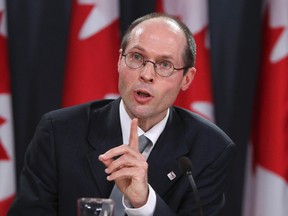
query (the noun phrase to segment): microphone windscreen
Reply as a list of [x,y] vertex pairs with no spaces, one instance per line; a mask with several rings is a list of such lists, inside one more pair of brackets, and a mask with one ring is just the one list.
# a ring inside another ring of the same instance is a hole
[[184,156],[180,157],[178,161],[180,169],[181,169],[183,173],[191,172],[192,170],[192,165],[191,161],[188,157]]

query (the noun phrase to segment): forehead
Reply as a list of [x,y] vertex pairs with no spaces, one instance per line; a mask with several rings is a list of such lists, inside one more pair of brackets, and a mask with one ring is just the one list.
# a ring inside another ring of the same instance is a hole
[[179,50],[184,49],[186,43],[186,39],[185,35],[183,31],[175,21],[168,18],[158,17],[143,21],[139,24],[132,30],[130,35],[130,39],[128,43],[128,47],[139,46],[145,48],[154,50],[175,52],[175,50]]
[[157,32],[164,32],[178,34],[178,36],[182,34],[184,34],[182,30],[179,26],[177,22],[171,19],[164,17],[158,17],[150,19],[144,21],[140,23],[132,30],[131,34],[135,36],[139,36],[144,30],[147,31],[151,31],[153,32],[157,30]]
[[136,26],[136,27],[143,26],[161,26],[161,25],[165,26],[171,30],[177,31],[181,31],[181,29],[178,23],[174,20],[170,18],[166,17],[156,17],[148,19],[144,21],[143,21]]

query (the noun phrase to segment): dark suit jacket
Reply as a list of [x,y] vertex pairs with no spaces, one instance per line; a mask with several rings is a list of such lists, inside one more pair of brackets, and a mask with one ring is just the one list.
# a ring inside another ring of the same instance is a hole
[[[35,134],[26,152],[24,167],[21,175],[19,191],[8,215],[13,216],[53,216],[72,216],[77,214],[76,200],[81,197],[97,197],[108,198],[114,184],[106,180],[105,167],[98,159],[99,155],[116,146],[122,144],[122,135],[119,117],[119,105],[120,99],[112,101],[107,99],[51,112],[43,116],[38,126]],[[235,145],[218,127],[195,114],[177,107],[172,107],[166,127],[160,136],[148,159],[148,183],[155,189],[157,196],[155,215],[163,216],[178,215],[197,215],[197,206],[187,177],[180,172],[177,159],[185,154],[191,159],[193,166],[193,173],[199,192],[205,215],[217,215],[224,204],[224,198],[223,194],[228,168],[235,151]],[[177,177],[171,181],[166,175],[173,171]]]

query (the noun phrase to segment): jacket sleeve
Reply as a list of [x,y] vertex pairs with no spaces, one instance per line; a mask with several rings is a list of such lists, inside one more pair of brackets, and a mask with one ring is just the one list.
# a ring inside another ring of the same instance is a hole
[[53,216],[57,215],[57,178],[54,141],[52,123],[47,116],[43,116],[37,127],[35,134],[30,143],[25,155],[24,166],[20,178],[20,183],[17,195],[7,216],[20,216],[24,215],[35,216]]
[[226,188],[227,182],[227,176],[231,167],[233,159],[235,155],[236,149],[234,143],[230,143],[220,155],[203,171],[195,181],[197,181],[197,185],[199,192],[204,215],[214,216],[221,215],[221,211],[225,204],[225,197],[224,192]]
[[[221,211],[223,208],[225,203],[225,199],[224,192],[226,183],[226,179],[233,157],[235,154],[235,147],[234,143],[229,143],[226,147],[222,153],[216,158],[213,161],[209,166],[205,167],[199,175],[194,176],[195,180],[198,190],[200,198],[203,211],[203,215],[208,216],[217,216],[221,215]],[[186,175],[183,175],[177,184],[170,192],[169,196],[161,197],[157,194],[157,199],[156,208],[154,214],[155,216],[159,216],[164,215],[171,216],[175,215],[182,216],[187,215],[191,216],[195,215],[199,215],[199,207],[195,201],[194,195],[190,186],[189,181]],[[178,202],[179,205],[173,204]],[[182,195],[178,196],[177,193]]]

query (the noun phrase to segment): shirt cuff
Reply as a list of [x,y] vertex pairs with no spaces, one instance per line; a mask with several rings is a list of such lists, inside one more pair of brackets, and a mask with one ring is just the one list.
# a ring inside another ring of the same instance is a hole
[[153,216],[155,210],[156,204],[156,194],[153,188],[148,184],[149,189],[149,193],[147,203],[143,206],[139,208],[132,208],[130,202],[123,197],[122,202],[125,208],[125,211],[128,216],[137,216],[142,215],[149,216]]

